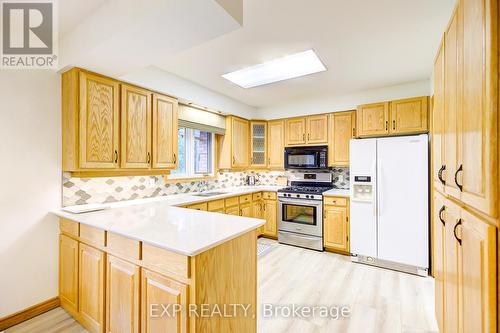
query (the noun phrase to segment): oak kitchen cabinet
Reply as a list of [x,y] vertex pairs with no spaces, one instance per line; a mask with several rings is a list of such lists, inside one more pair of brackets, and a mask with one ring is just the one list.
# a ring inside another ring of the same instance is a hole
[[328,158],[328,162],[329,166],[349,166],[350,140],[355,137],[356,125],[356,111],[348,111],[346,112],[337,112],[329,115],[330,130],[328,135],[329,139],[328,141],[329,145]]
[[273,121],[268,121],[268,144],[267,148],[268,152],[268,169],[283,170],[284,166],[284,158],[285,136],[285,120],[277,120]]
[[250,161],[250,167],[254,169],[259,169],[266,168],[268,160],[267,141],[267,121],[250,121],[250,152],[251,156]]
[[324,196],[324,203],[323,217],[324,223],[324,245],[327,250],[344,253],[348,253],[350,249],[349,242],[349,209],[348,198]]
[[392,135],[424,133],[428,131],[428,96],[423,96],[386,102],[376,103],[358,106],[357,111],[357,128],[359,137],[366,137]]
[[316,115],[306,117],[285,119],[286,146],[301,145],[316,145],[327,144],[328,138],[328,115],[324,114]]
[[121,145],[122,151],[121,168],[149,168],[151,163],[151,151],[152,129],[151,122],[152,114],[151,103],[152,93],[144,89],[122,84],[121,87]]
[[[252,194],[252,217],[260,219],[264,219],[264,213],[263,209],[264,209],[263,205],[262,194],[261,192],[257,193]],[[257,230],[258,236],[262,235],[264,231],[264,227],[263,226],[258,229]]]
[[126,175],[166,174],[176,166],[177,132],[177,101],[178,100],[77,68],[62,73],[62,130],[63,143],[62,165],[63,171],[70,171],[74,176],[83,177],[115,176]]
[[[498,55],[495,50],[497,32],[495,23],[498,14],[493,9],[496,5],[494,1],[461,0],[445,34],[444,47],[444,107],[434,109],[434,119],[444,119],[444,125],[434,127],[433,131],[442,131],[441,137],[442,143],[433,145],[435,160],[434,169],[441,170],[441,183],[444,188],[444,193],[493,218],[498,217],[498,150],[498,112],[496,102],[498,93],[493,84],[496,80],[498,70],[497,63]],[[439,156],[442,156],[441,165],[437,164]],[[443,187],[437,189],[443,191]]]
[[278,205],[276,195],[276,193],[272,192],[263,192],[263,204],[264,218],[266,221],[263,234],[268,237],[277,238],[277,213]]
[[443,154],[444,150],[444,121],[444,46],[442,42],[437,54],[434,65],[434,93],[432,113],[431,143],[432,161],[432,174],[433,186],[442,193],[444,193],[444,188],[443,183],[440,178],[444,170],[443,164],[444,158]]
[[436,316],[440,330],[446,332],[496,332],[496,313],[497,309],[496,300],[497,287],[496,270],[497,255],[496,250],[496,228],[459,205],[436,192],[434,198],[434,244],[433,248],[434,268],[434,274],[436,281]]
[[216,327],[233,326],[237,332],[255,332],[255,316],[246,317],[201,319],[193,317],[188,319],[186,311],[182,311],[172,317],[163,316],[156,318],[150,315],[155,312],[149,307],[154,304],[177,304],[183,306],[184,310],[191,304],[200,304],[210,298],[215,304],[222,304],[229,299],[235,303],[251,304],[251,312],[255,310],[256,284],[256,232],[251,231],[194,256],[187,256],[129,238],[62,218],[60,222],[60,250],[59,283],[61,306],[66,310],[90,332],[189,332],[201,332],[216,331]]
[[226,131],[224,136],[219,136],[219,169],[241,169],[248,168],[250,164],[250,155],[249,151],[250,131],[249,121],[245,119],[233,116],[226,116]]

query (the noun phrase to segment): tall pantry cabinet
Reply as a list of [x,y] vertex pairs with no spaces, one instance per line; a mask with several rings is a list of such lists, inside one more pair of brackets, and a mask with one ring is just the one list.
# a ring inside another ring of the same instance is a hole
[[432,161],[434,198],[432,219],[433,243],[433,272],[436,282],[436,315],[441,332],[498,332],[498,279],[497,275],[499,210],[498,193],[499,178],[498,109],[497,101],[498,95],[498,4],[496,0],[459,0],[445,33],[434,64],[434,96],[432,120]]

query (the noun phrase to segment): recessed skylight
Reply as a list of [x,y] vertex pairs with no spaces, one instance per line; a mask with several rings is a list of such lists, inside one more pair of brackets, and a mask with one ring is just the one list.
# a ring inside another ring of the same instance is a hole
[[293,54],[280,58],[275,59],[267,62],[222,75],[222,77],[244,88],[249,88],[298,77],[319,72],[326,71],[326,68],[317,56],[313,50],[308,50],[303,52]]

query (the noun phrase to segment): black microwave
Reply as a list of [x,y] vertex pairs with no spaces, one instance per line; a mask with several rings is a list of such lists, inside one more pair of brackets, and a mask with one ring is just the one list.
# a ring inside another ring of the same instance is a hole
[[284,165],[285,169],[328,169],[327,156],[327,146],[313,146],[311,147],[289,147],[285,148]]

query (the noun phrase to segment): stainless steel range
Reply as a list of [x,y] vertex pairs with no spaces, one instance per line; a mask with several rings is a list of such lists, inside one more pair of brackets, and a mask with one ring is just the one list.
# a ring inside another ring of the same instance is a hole
[[323,198],[322,193],[333,188],[332,183],[332,175],[329,173],[291,173],[289,179],[290,186],[278,191],[279,210],[278,213],[278,241],[281,243],[292,245],[323,251]]

